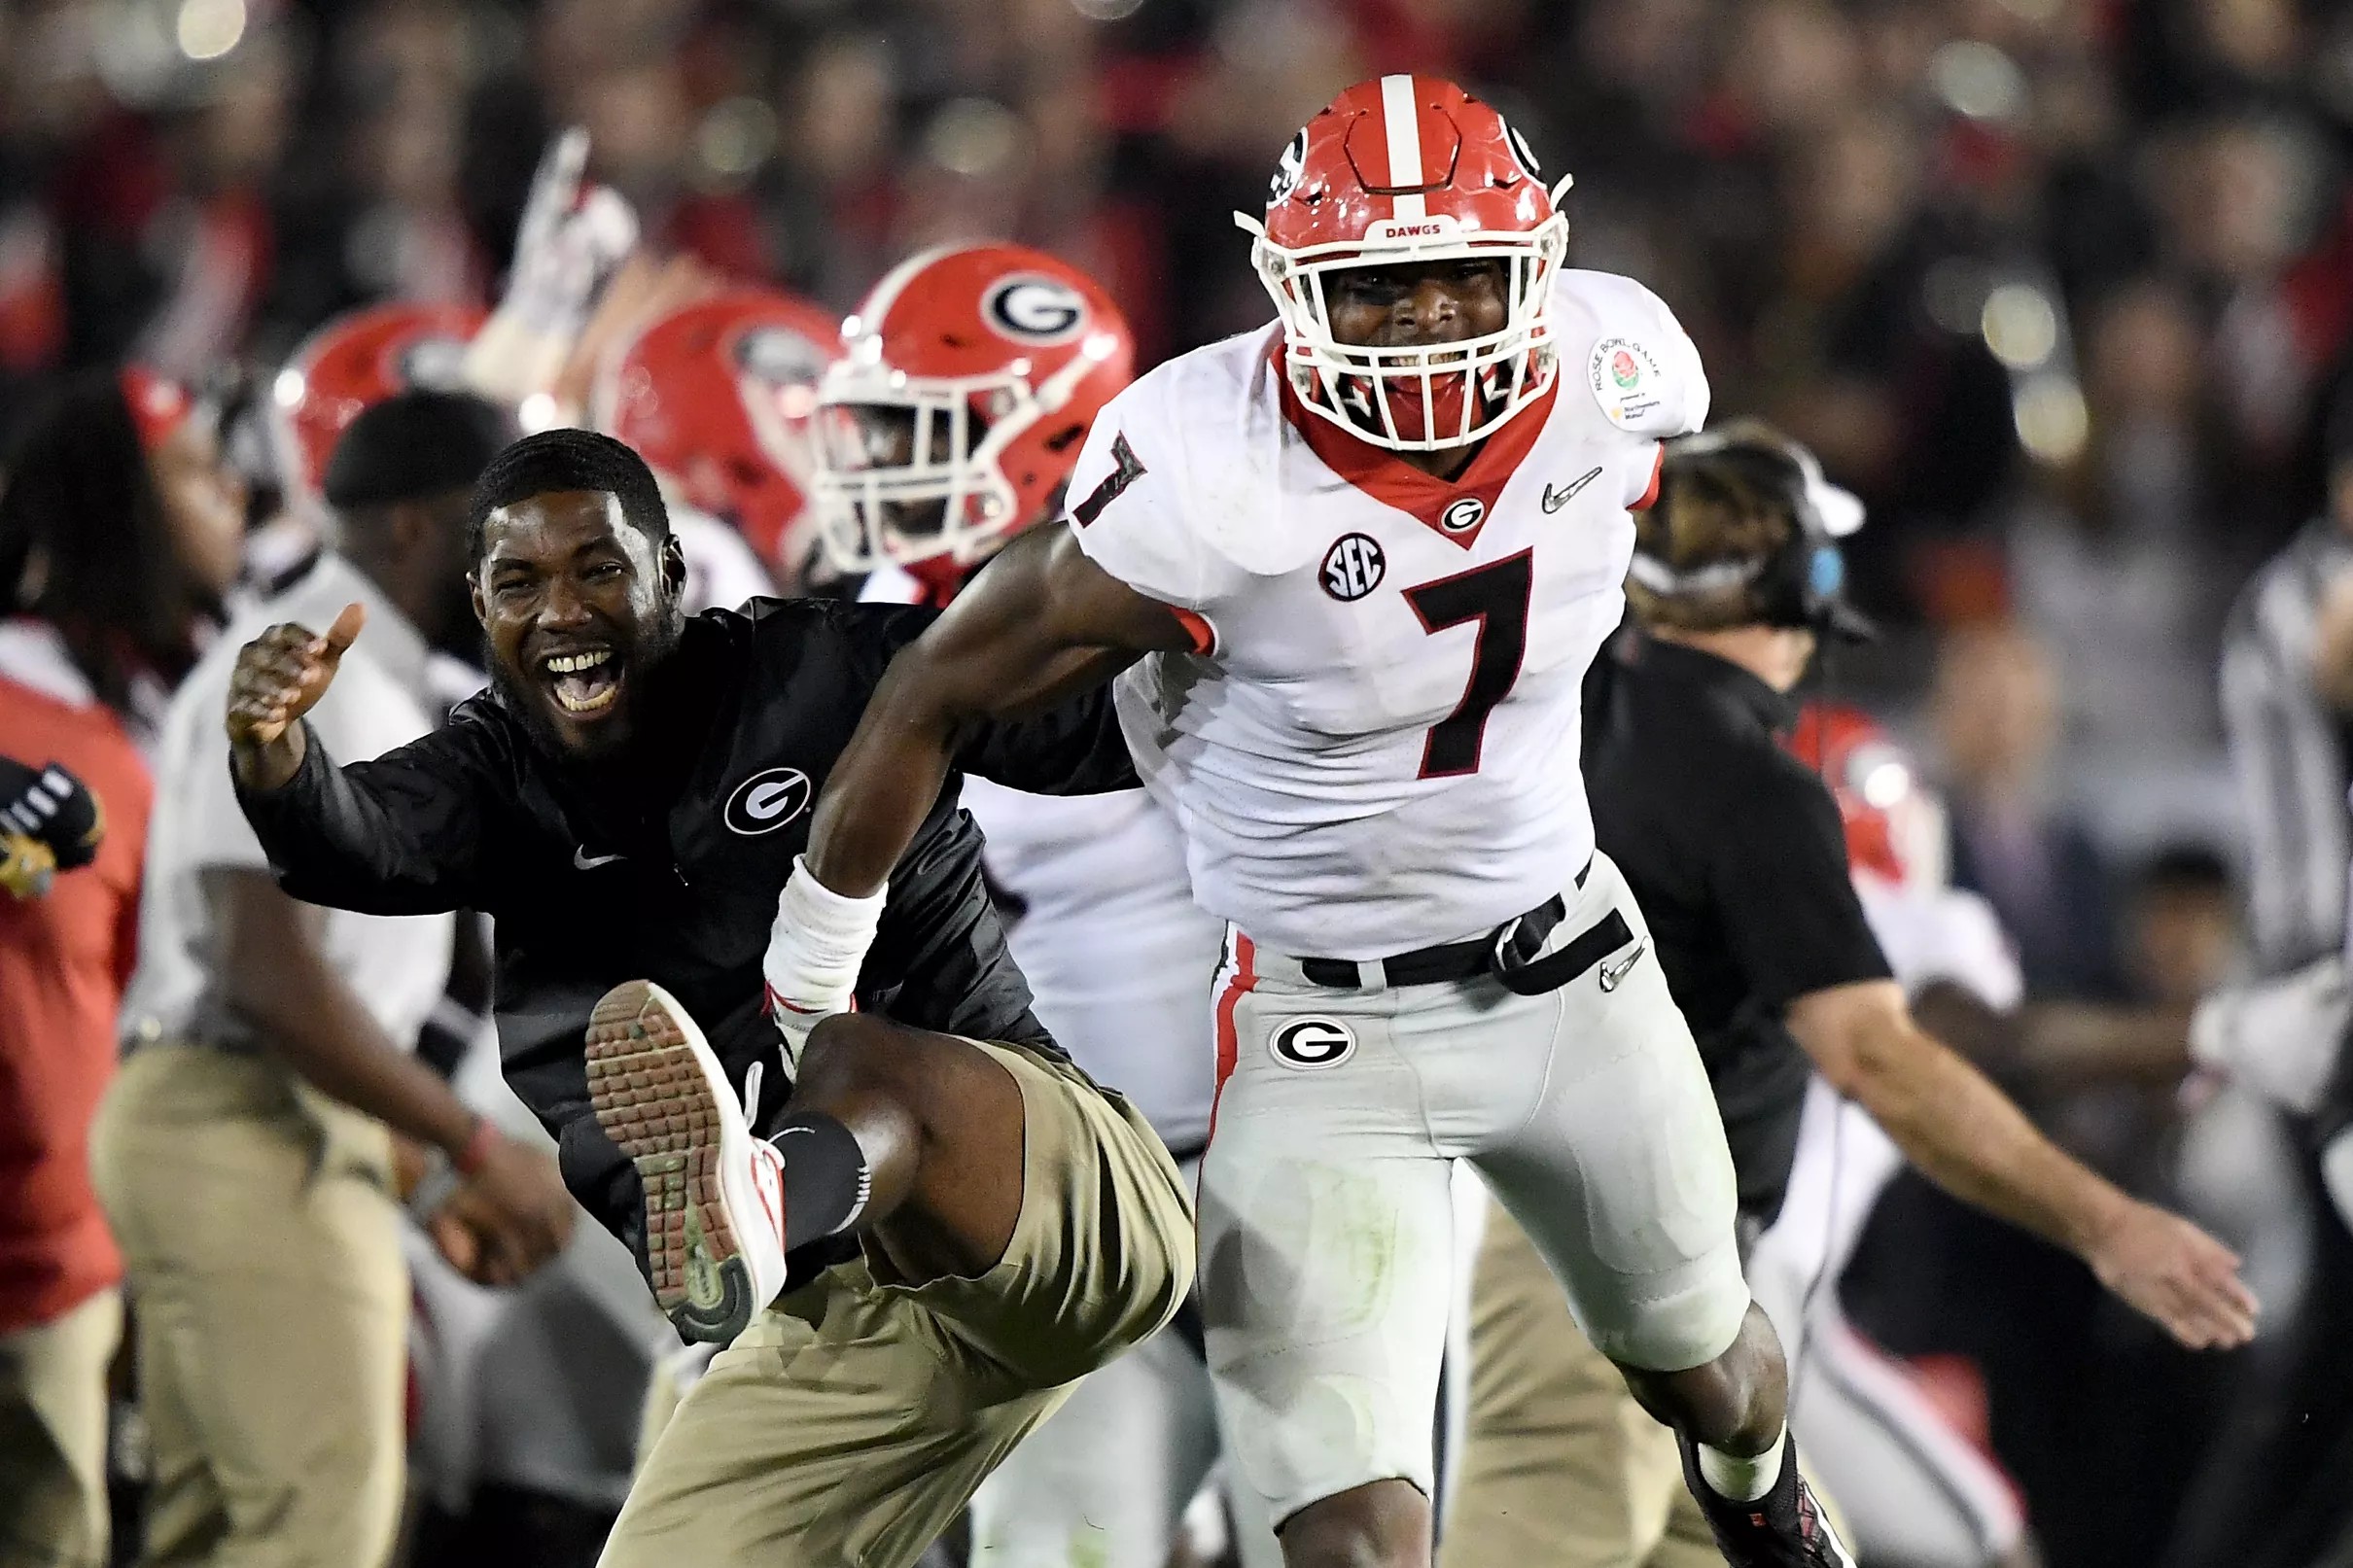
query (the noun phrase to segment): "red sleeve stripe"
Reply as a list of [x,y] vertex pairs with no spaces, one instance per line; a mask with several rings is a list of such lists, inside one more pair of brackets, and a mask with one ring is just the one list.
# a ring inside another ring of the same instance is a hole
[[1633,511],[1648,510],[1657,501],[1660,489],[1665,453],[1664,442],[1656,450],[1652,471],[1647,487],[1641,496],[1629,509]]

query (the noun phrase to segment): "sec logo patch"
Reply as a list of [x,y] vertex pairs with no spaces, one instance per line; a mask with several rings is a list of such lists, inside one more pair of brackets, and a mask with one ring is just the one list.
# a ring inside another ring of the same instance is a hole
[[1327,595],[1342,602],[1352,602],[1368,595],[1379,586],[1386,573],[1386,556],[1378,542],[1368,536],[1358,533],[1342,536],[1328,550],[1322,565],[1319,581]]
[[814,795],[809,778],[798,769],[778,766],[755,774],[739,784],[729,797],[723,810],[723,820],[729,829],[744,836],[757,836],[780,829],[807,811]]
[[1356,1040],[1349,1026],[1336,1019],[1311,1016],[1290,1020],[1275,1029],[1270,1041],[1270,1052],[1280,1063],[1298,1070],[1335,1066],[1353,1055]]

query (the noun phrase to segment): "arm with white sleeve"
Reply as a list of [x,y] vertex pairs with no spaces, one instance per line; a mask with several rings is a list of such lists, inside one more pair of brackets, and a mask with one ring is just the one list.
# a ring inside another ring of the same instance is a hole
[[1158,558],[1183,573],[1177,522],[1137,491],[1144,470],[1119,426],[1117,399],[1097,422],[1073,477],[1071,525],[1038,527],[1013,540],[931,627],[894,658],[819,797],[808,850],[789,882],[765,966],[772,1002],[792,1053],[823,1015],[843,1010],[880,911],[886,880],[926,818],[958,756],[996,721],[1033,717],[1106,681],[1146,652],[1198,650],[1202,643],[1181,597],[1150,598],[1097,562],[1082,534],[1131,524],[1155,533]]

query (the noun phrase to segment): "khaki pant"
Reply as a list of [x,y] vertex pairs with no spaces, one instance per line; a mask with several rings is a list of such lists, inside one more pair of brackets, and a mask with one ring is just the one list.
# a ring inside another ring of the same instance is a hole
[[1570,1317],[1563,1292],[1519,1226],[1492,1202],[1472,1282],[1470,1403],[1459,1467],[1437,1560],[1443,1568],[1722,1568],[1707,1526],[1684,1482],[1675,1437],[1635,1403],[1615,1367],[1585,1340]]
[[110,1517],[107,1487],[108,1370],[121,1337],[122,1309],[120,1293],[108,1288],[47,1323],[0,1335],[0,1568],[102,1568],[108,1557]]
[[843,1264],[772,1307],[695,1381],[647,1456],[601,1560],[605,1568],[682,1568],[685,1564],[756,1562],[776,1568],[900,1568],[915,1561],[1004,1454],[1067,1396],[1070,1383],[1162,1327],[1191,1288],[1193,1241],[1187,1197],[1172,1161],[1140,1115],[1065,1065],[1013,1047],[983,1045],[1019,1082],[1025,1112],[1024,1188],[1020,1212],[1006,1254],[985,1274],[911,1286],[878,1283],[866,1263]]
[[303,1088],[276,1061],[164,1043],[131,1055],[102,1104],[93,1132],[93,1175],[127,1264],[143,1411],[155,1448],[142,1563],[247,1568],[377,1568],[391,1553],[403,1496],[408,1284],[399,1246],[400,1214],[389,1195],[389,1140],[382,1127]]

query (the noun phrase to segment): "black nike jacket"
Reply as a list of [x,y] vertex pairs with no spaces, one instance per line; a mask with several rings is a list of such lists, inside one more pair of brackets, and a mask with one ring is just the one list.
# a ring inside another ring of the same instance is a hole
[[[656,981],[691,1011],[739,1090],[753,1062],[767,1063],[764,1128],[786,1098],[779,1036],[765,1014],[761,963],[784,885],[808,837],[814,801],[893,655],[936,617],[929,609],[805,600],[754,600],[740,610],[696,615],[641,708],[646,725],[627,770],[559,760],[493,692],[462,703],[445,728],[376,759],[337,767],[312,733],[299,774],[275,791],[239,790],[239,800],[287,893],[312,903],[387,916],[474,908],[493,917],[497,966],[495,1009],[506,1079],[559,1142],[563,1174],[575,1197],[634,1247],[640,1223],[636,1173],[593,1120],[584,1078],[583,1033],[594,1002],[611,987],[635,978]],[[982,882],[982,833],[958,807],[955,774],[892,876],[880,929],[859,982],[860,1007],[921,1028],[1051,1048]],[[1090,793],[1137,785],[1106,688],[1032,721],[983,726],[958,754],[958,767],[1025,792]]]

